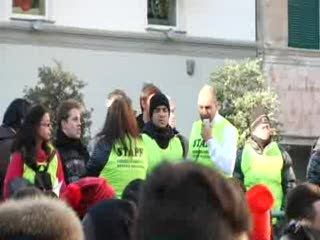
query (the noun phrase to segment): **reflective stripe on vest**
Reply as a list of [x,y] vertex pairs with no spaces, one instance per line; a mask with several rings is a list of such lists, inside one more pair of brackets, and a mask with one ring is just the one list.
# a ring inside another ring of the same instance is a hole
[[247,190],[251,188],[254,185],[259,184],[263,184],[269,188],[273,195],[275,200],[273,207],[274,210],[280,210],[282,203],[283,199],[282,180],[281,174],[283,165],[283,159],[282,154],[276,142],[270,143],[264,150],[262,154],[257,153],[249,142],[247,142],[244,147],[242,155],[241,167],[244,177],[244,183]]
[[152,157],[149,159],[148,166],[148,172],[152,171],[158,164],[165,160],[171,162],[177,162],[183,159],[183,150],[181,140],[176,136],[175,136],[171,139],[167,148],[163,149],[159,147],[156,141],[146,134],[142,134],[142,137],[146,147]]
[[[58,163],[58,158],[56,153],[50,162],[47,171],[50,174],[52,186],[56,186],[55,185],[58,180],[57,179]],[[25,164],[24,163],[23,170],[23,178],[27,180],[32,184],[34,184],[34,180],[36,172],[31,168]],[[43,171],[46,165],[40,163],[40,165],[38,162],[38,166],[40,166],[40,167],[39,171]]]
[[100,174],[100,177],[104,178],[114,189],[118,198],[120,198],[124,189],[128,184],[130,182],[135,179],[145,179],[148,166],[147,160],[148,156],[146,151],[145,146],[141,138],[135,139],[131,137],[126,137],[125,141],[127,148],[122,145],[121,142],[116,142],[113,146],[107,162]]
[[[199,120],[195,122],[194,121],[192,128],[189,141],[189,149],[188,158],[195,162],[202,164],[202,165],[217,169],[217,168],[214,163],[211,159],[209,153],[207,145],[201,136],[202,126],[202,122],[203,121]],[[226,127],[231,127],[235,129],[237,134],[236,136],[238,139],[238,132],[232,124],[226,119],[222,117],[222,119],[217,123],[213,125],[212,130],[212,136],[221,146],[222,144],[224,135],[224,131]]]

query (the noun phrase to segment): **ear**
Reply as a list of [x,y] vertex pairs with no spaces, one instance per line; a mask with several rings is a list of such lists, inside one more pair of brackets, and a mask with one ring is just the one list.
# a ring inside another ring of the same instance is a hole
[[61,123],[61,129],[64,129],[65,128],[67,124],[67,120],[62,120]]

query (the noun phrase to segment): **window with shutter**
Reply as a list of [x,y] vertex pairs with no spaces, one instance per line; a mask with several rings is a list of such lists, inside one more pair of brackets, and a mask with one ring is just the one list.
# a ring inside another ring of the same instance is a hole
[[289,30],[288,39],[288,45],[291,47],[313,49],[319,49],[319,0],[288,0],[288,32]]

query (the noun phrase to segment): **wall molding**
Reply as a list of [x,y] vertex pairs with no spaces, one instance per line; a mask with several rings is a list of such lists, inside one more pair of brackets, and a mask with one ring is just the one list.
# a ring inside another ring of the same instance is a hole
[[12,21],[10,22],[0,22],[0,43],[33,45],[40,46],[74,48],[94,50],[128,52],[151,53],[174,55],[184,55],[197,57],[234,58],[255,57],[257,50],[257,43],[253,42],[235,41],[220,39],[193,37],[183,34],[175,32],[169,35],[165,33],[150,31],[138,33],[139,32],[126,32],[84,29],[69,27],[57,26],[47,22],[31,21]]
[[320,50],[299,49],[295,48],[291,48],[287,47],[289,48],[266,48],[262,50],[260,54],[262,54],[264,59],[264,63],[268,65],[270,64],[287,65],[299,66],[314,67],[319,67],[320,65]]

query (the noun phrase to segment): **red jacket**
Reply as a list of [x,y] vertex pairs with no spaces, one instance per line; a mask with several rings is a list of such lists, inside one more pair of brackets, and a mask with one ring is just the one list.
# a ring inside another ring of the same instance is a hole
[[[9,191],[8,187],[10,182],[11,181],[16,178],[21,178],[23,175],[23,170],[24,162],[21,156],[20,152],[14,152],[11,156],[11,160],[8,166],[4,182],[3,193],[4,199],[8,199],[9,197]],[[61,193],[65,188],[65,183],[63,170],[60,157],[58,154],[58,167],[57,171],[56,176],[59,182],[63,182],[60,190]],[[45,150],[39,149],[37,151],[37,159],[39,163],[44,162],[46,159],[46,155],[44,151]]]

